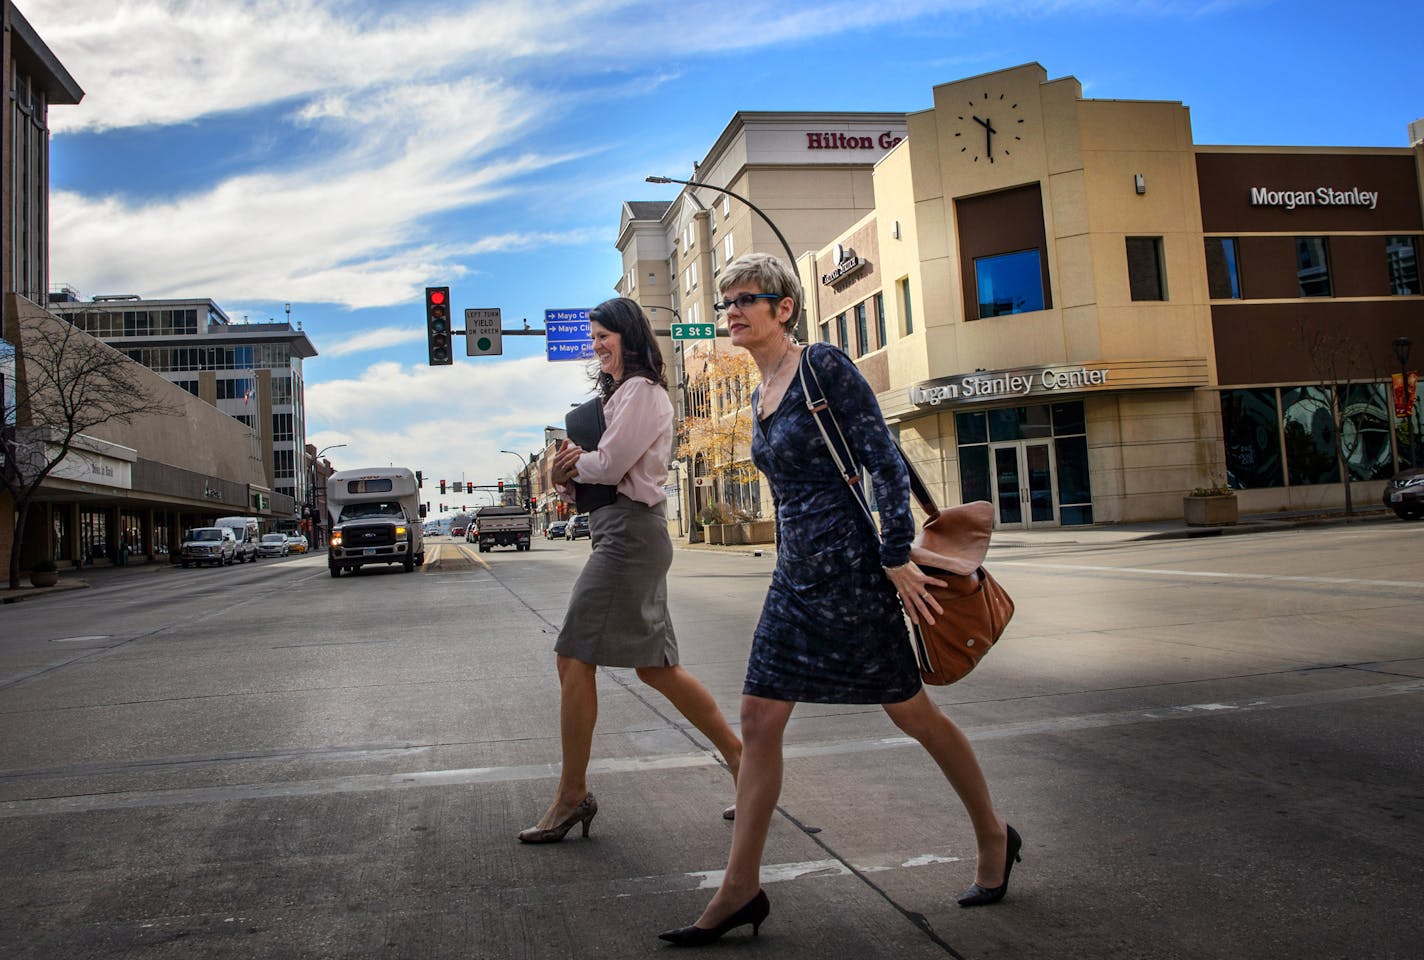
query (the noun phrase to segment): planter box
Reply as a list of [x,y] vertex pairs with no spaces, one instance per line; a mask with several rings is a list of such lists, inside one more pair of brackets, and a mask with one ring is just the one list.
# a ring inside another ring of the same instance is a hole
[[717,542],[726,545],[739,545],[745,543],[743,524],[722,524],[713,529],[719,531]]
[[1239,517],[1237,499],[1233,494],[1213,496],[1187,496],[1183,498],[1183,511],[1186,524],[1192,526],[1211,526],[1232,525],[1238,522]]
[[772,543],[775,537],[775,521],[771,519],[759,519],[740,524],[742,532],[742,543],[749,544]]
[[57,571],[30,572],[30,582],[35,587],[46,587],[55,586],[58,581],[58,575]]

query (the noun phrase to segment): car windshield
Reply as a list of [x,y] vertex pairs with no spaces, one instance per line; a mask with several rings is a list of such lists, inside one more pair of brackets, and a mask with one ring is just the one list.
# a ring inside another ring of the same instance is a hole
[[285,542],[286,538],[283,534],[269,534],[262,537],[262,542],[269,543],[281,543]]
[[370,518],[385,517],[404,518],[404,514],[399,503],[395,501],[375,501],[345,505],[342,509],[339,518],[341,522]]
[[196,541],[221,541],[223,537],[223,532],[219,529],[201,529],[193,532],[192,539]]

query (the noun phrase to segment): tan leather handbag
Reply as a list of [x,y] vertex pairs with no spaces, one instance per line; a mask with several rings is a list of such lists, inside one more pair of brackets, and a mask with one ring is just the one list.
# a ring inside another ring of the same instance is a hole
[[[994,505],[983,500],[941,510],[901,448],[895,444],[909,476],[911,492],[927,518],[911,548],[910,559],[930,577],[946,581],[947,587],[927,585],[927,590],[943,610],[932,623],[912,624],[916,654],[924,683],[944,686],[965,677],[998,641],[1014,612],[1013,599],[983,567],[993,525]],[[799,373],[806,402],[833,460],[878,537],[878,531],[860,480],[862,471],[832,413],[809,360],[810,346],[802,354]]]

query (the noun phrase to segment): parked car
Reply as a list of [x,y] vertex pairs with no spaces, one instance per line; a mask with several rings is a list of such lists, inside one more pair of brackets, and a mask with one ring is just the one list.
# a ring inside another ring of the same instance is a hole
[[266,557],[283,557],[288,555],[290,551],[287,537],[280,533],[269,533],[262,537],[258,545],[258,555]]
[[590,538],[589,518],[588,514],[576,514],[571,518],[566,529],[565,538],[569,540],[575,540],[581,537]]
[[191,529],[185,533],[179,555],[179,561],[182,567],[186,568],[191,564],[199,566],[210,564],[217,566],[230,565],[235,561],[238,551],[238,543],[230,527],[201,527]]
[[289,552],[305,554],[308,550],[308,539],[303,535],[298,533],[285,535],[288,543]]
[[1400,471],[1384,487],[1383,502],[1392,509],[1403,520],[1418,520],[1424,517],[1424,468],[1418,467]]
[[566,529],[569,521],[557,520],[550,523],[545,530],[545,535],[546,539],[562,539],[566,537]]
[[231,528],[237,545],[236,561],[240,563],[255,562],[260,555],[258,548],[261,537],[259,521],[256,517],[247,517],[234,516],[220,518],[213,522],[213,526]]

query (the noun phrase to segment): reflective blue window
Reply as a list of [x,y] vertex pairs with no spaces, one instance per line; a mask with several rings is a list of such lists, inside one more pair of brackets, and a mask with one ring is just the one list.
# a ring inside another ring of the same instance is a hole
[[980,318],[1044,310],[1044,298],[1039,253],[1036,249],[1014,253],[976,259],[975,268]]

